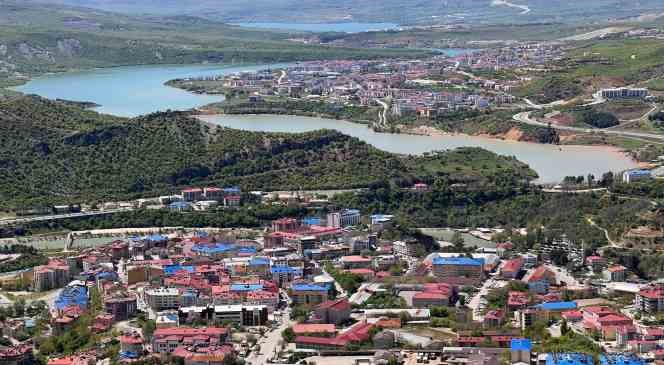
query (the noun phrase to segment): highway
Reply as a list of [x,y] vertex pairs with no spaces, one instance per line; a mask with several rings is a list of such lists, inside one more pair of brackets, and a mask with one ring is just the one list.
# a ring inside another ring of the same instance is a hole
[[531,125],[543,127],[550,127],[558,130],[562,130],[583,133],[593,133],[613,135],[626,137],[664,141],[664,135],[658,134],[638,132],[633,132],[610,129],[595,129],[563,126],[541,122],[530,117],[531,112],[522,112],[513,116],[513,119],[518,122]]
[[20,218],[4,219],[0,220],[0,226],[6,226],[18,224],[22,223],[26,223],[42,221],[47,221],[64,219],[85,217],[111,214],[130,211],[134,210],[134,208],[118,208],[120,209],[115,209],[100,211],[95,211],[75,213],[60,214],[29,217]]

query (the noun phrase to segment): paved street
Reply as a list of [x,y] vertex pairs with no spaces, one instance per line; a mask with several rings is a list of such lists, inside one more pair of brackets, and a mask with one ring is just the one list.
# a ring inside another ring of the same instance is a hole
[[289,308],[281,312],[283,313],[279,327],[266,333],[267,337],[262,337],[257,341],[260,346],[260,353],[252,352],[246,359],[248,365],[259,365],[268,364],[273,357],[277,349],[282,338],[281,334],[283,330],[293,325],[295,322],[290,319],[290,308]]

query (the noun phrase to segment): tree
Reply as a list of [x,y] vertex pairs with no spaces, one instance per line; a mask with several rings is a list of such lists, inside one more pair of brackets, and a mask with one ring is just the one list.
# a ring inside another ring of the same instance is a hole
[[295,339],[295,334],[292,328],[293,327],[289,327],[282,331],[282,336],[283,340],[287,343],[292,343]]
[[451,242],[454,246],[454,248],[459,250],[464,248],[464,245],[465,241],[462,235],[459,231],[455,231],[452,237]]
[[569,328],[567,321],[564,318],[561,325],[561,333],[562,335],[566,335],[568,334],[570,329]]

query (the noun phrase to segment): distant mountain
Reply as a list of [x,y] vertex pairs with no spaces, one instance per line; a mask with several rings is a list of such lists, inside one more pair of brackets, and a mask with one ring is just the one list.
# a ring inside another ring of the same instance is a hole
[[581,1],[573,0],[361,0],[254,0],[249,2],[245,0],[38,0],[48,3],[90,7],[103,10],[135,14],[140,13],[164,15],[184,14],[211,18],[230,22],[237,21],[302,22],[335,22],[344,21],[414,23],[451,23],[556,22],[600,22],[637,17],[643,15],[653,15],[664,11],[664,3],[660,0],[585,0]]

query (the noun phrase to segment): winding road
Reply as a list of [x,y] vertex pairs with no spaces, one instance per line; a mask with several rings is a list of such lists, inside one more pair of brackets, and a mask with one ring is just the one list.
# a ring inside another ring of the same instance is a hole
[[[531,118],[531,112],[521,112],[513,115],[513,120],[514,120],[520,123],[543,127],[550,127],[558,130],[562,130],[583,133],[595,133],[642,139],[655,140],[664,142],[664,135],[649,133],[624,131],[613,129],[599,129],[583,128],[567,126],[563,126],[542,122],[535,119]],[[651,110],[646,116],[653,112],[655,110]]]

